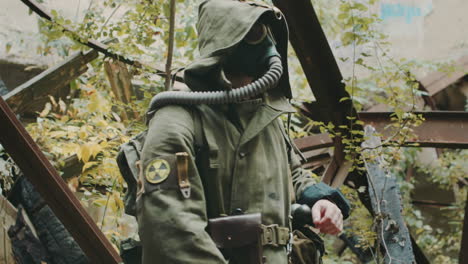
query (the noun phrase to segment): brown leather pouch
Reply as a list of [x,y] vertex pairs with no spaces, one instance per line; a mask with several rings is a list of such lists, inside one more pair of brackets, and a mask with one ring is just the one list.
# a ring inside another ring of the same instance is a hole
[[217,247],[228,252],[234,252],[241,253],[248,255],[249,263],[254,264],[262,263],[262,246],[260,237],[261,235],[261,214],[257,213],[255,214],[249,214],[230,216],[210,219],[208,223],[208,231],[210,234]]

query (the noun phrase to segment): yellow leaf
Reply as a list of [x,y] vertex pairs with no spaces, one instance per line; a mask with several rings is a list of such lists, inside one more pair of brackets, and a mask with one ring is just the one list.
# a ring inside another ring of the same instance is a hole
[[79,138],[83,140],[87,138],[88,134],[87,135],[86,131],[80,131],[78,134]]
[[82,170],[82,172],[86,171],[87,169],[92,167],[93,166],[98,164],[98,162],[86,162],[83,167]]
[[79,138],[83,140],[87,138],[88,136],[88,134],[86,130],[86,127],[82,126],[84,127],[81,127],[79,132],[78,134]]
[[86,163],[91,159],[89,158],[94,158],[102,151],[102,147],[98,144],[93,142],[91,143],[87,143],[83,145],[80,146],[80,149],[77,154],[79,159]]
[[98,154],[102,151],[102,147],[98,144],[94,143],[91,143],[90,148],[90,154],[94,159],[97,155]]
[[107,202],[107,198],[101,198],[97,199],[93,201],[93,205],[100,207],[105,206]]
[[53,131],[49,133],[49,137],[54,138],[58,138],[65,137],[67,136],[67,132],[63,131]]
[[78,158],[84,162],[85,163],[87,163],[88,162],[91,155],[91,151],[90,146],[89,144],[85,144],[80,146],[80,150],[77,154]]
[[69,117],[65,115],[63,116],[62,116],[60,121],[64,123],[68,122],[69,121]]
[[102,127],[107,127],[108,125],[108,124],[105,120],[101,119],[97,121],[96,124],[97,126]]
[[107,141],[101,141],[103,142],[99,143],[102,148],[107,148],[109,145]]
[[68,144],[64,144],[62,147],[63,154],[68,155],[70,154],[79,152],[80,146],[78,144],[72,143],[66,143]]
[[110,112],[111,106],[109,102],[102,96],[97,92],[95,92],[90,95],[90,99],[89,103],[87,107],[88,111],[92,113],[94,112],[99,113],[106,113]]

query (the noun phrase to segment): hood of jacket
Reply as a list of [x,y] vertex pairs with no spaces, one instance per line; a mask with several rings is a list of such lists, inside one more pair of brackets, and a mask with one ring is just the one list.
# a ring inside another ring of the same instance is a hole
[[267,93],[277,96],[284,96],[288,98],[292,97],[288,73],[287,57],[288,39],[288,31],[287,24],[282,14],[277,8],[271,7],[263,3],[245,1],[229,0],[208,0],[202,2],[199,7],[199,12],[197,26],[200,56],[185,69],[184,76],[185,82],[192,91],[207,91],[226,90],[231,89],[230,83],[226,78],[222,67],[223,63],[243,39],[255,23],[259,20],[270,27],[276,43],[276,48],[280,54],[283,65],[283,74],[277,87]]

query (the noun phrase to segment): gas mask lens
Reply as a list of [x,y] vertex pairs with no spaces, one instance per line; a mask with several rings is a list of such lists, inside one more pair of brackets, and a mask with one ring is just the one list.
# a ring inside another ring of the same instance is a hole
[[247,44],[254,45],[261,43],[265,38],[267,35],[267,29],[265,25],[260,23],[255,23],[245,37],[244,40]]

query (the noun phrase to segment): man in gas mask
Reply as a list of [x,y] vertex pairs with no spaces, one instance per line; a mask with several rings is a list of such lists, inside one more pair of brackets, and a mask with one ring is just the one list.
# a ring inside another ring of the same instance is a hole
[[236,219],[253,215],[260,216],[261,226],[257,242],[261,255],[258,262],[285,264],[288,260],[288,247],[291,229],[290,208],[293,200],[312,207],[311,219],[322,233],[337,234],[342,230],[343,217],[349,214],[349,206],[339,192],[323,184],[316,184],[309,174],[301,168],[296,149],[289,137],[280,116],[294,112],[288,100],[291,96],[287,68],[287,25],[279,10],[259,4],[229,0],[208,0],[200,4],[198,25],[200,57],[185,69],[185,82],[193,92],[163,92],[153,98],[148,115],[150,120],[148,134],[142,151],[140,180],[141,186],[137,199],[137,215],[140,236],[143,247],[143,263],[253,263],[237,249],[251,243],[246,219],[223,226],[218,230],[212,229],[211,220]]

